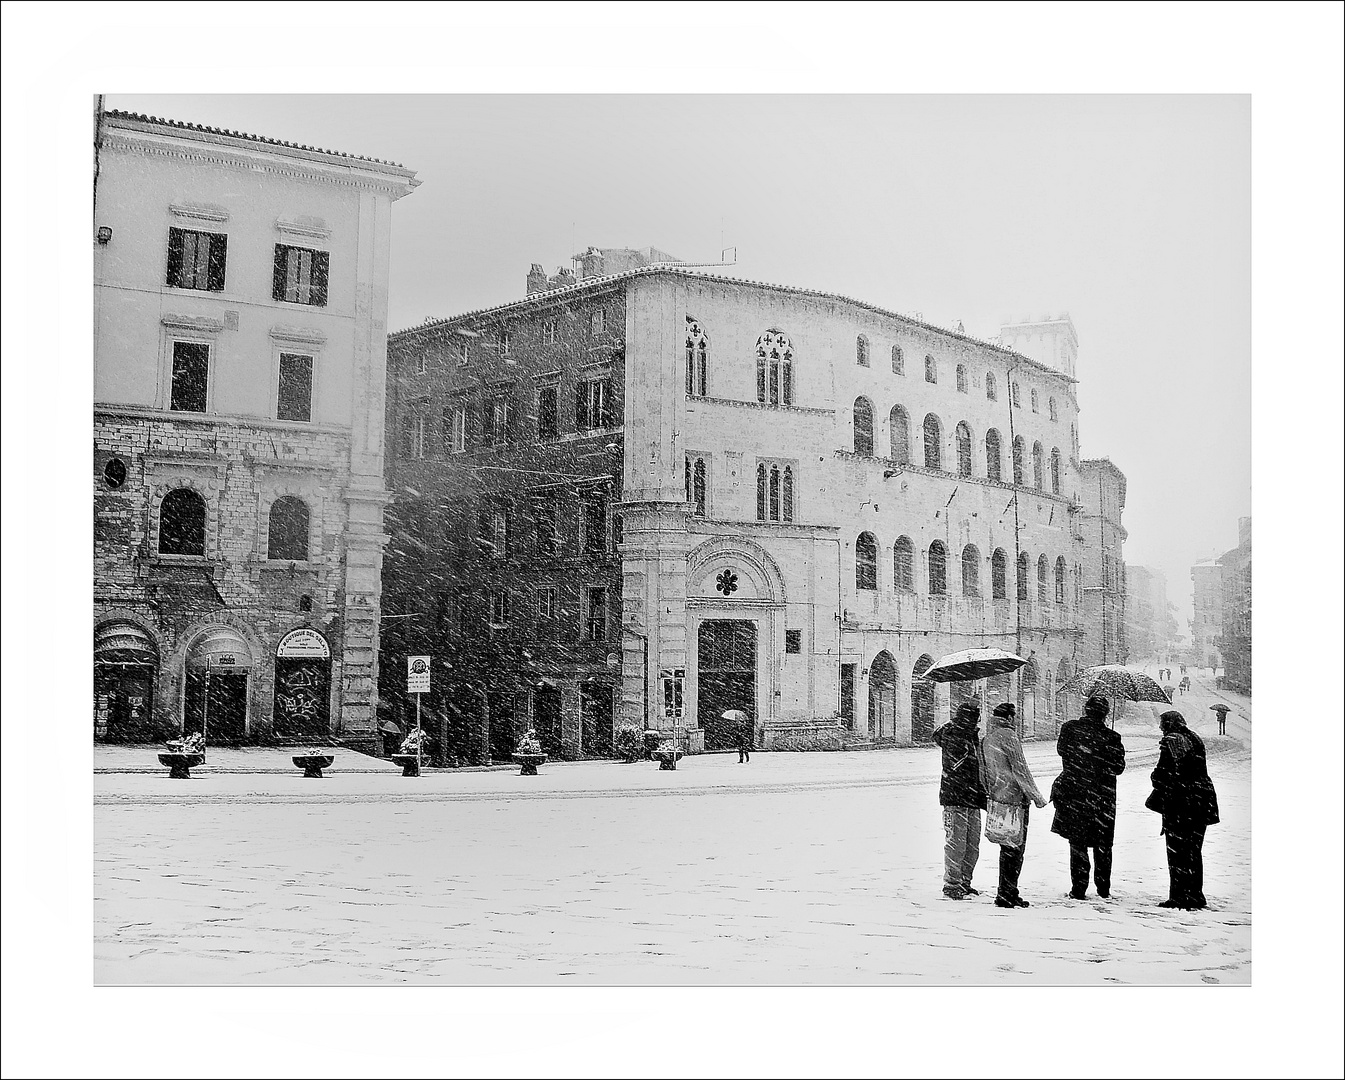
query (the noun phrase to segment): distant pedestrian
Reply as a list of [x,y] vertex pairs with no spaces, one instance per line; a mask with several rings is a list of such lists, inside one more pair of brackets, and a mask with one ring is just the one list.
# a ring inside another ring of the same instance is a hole
[[1188,692],[1191,686],[1191,681],[1188,676],[1183,675],[1178,685],[1181,693],[1184,694]]
[[1167,710],[1159,718],[1162,733],[1159,762],[1151,775],[1154,788],[1145,806],[1162,815],[1162,833],[1165,837],[1170,883],[1168,899],[1158,905],[1165,908],[1202,909],[1208,905],[1203,891],[1203,839],[1208,826],[1219,822],[1217,796],[1207,771],[1205,747],[1202,740],[1188,728],[1182,713]]
[[1187,675],[1187,664],[1180,664],[1179,667],[1180,674],[1184,677]]
[[749,762],[752,739],[752,730],[750,720],[739,720],[736,726],[736,744],[739,754],[739,763]]
[[1171,703],[1177,693],[1177,687],[1170,683],[1165,683],[1162,688],[1166,696],[1169,703]]
[[962,703],[951,720],[934,731],[931,738],[943,749],[940,794],[945,832],[945,870],[943,894],[946,898],[960,900],[980,892],[970,884],[979,855],[981,812],[988,805],[981,777],[980,740],[978,735],[979,707],[973,703]]
[[1110,711],[1107,699],[1095,696],[1084,702],[1083,716],[1063,723],[1058,737],[1057,751],[1062,760],[1062,771],[1053,784],[1050,797],[1056,808],[1052,831],[1068,840],[1070,852],[1071,899],[1086,899],[1090,871],[1089,848],[1093,857],[1092,871],[1099,898],[1109,899],[1116,810],[1116,777],[1125,770],[1125,752],[1121,737],[1104,723]]
[[987,838],[995,839],[991,834],[991,819],[1005,807],[1010,814],[1021,815],[1021,826],[1016,839],[1000,840],[999,883],[995,903],[1002,908],[1028,907],[1030,903],[1019,895],[1018,882],[1024,859],[1028,825],[1029,801],[1041,809],[1046,803],[1026,763],[1016,728],[1015,705],[1005,702],[994,707],[991,725],[982,744],[983,784],[987,798]]
[[1226,735],[1226,718],[1230,708],[1226,705],[1221,703],[1212,706],[1212,710],[1216,714],[1218,726],[1218,734],[1222,736]]

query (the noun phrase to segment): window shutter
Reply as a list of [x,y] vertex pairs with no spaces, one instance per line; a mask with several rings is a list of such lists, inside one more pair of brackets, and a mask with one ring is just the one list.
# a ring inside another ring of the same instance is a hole
[[227,256],[227,235],[221,234],[209,234],[208,274],[207,287],[209,291],[219,292],[224,290]]
[[287,255],[288,250],[287,246],[276,244],[274,251],[273,274],[273,300],[280,301],[285,298]]
[[183,252],[183,230],[170,227],[170,232],[167,259],[166,284],[170,286],[176,286],[181,279]]
[[311,283],[311,303],[315,306],[326,306],[328,293],[329,252],[313,252]]

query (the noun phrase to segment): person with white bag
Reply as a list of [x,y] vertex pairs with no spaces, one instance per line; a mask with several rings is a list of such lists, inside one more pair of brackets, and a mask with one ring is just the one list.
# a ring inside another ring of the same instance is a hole
[[983,781],[988,803],[985,830],[986,838],[1000,846],[999,883],[995,904],[1002,908],[1028,907],[1030,903],[1019,895],[1018,882],[1024,860],[1030,802],[1040,809],[1046,807],[1046,800],[1038,788],[1026,762],[1016,727],[1016,711],[1013,704],[1005,702],[994,707],[990,729],[982,742],[982,763]]

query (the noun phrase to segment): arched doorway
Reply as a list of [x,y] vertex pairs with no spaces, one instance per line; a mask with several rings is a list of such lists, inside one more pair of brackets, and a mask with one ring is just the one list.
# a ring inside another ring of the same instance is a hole
[[1019,700],[1018,707],[1020,735],[1026,739],[1036,736],[1036,719],[1039,672],[1035,660],[1030,659],[1019,671]]
[[282,738],[307,737],[324,737],[329,733],[330,717],[330,648],[323,634],[308,628],[298,628],[287,633],[280,641],[276,652],[273,719],[275,734]]
[[131,623],[119,622],[100,627],[95,633],[94,648],[94,737],[96,741],[122,742],[149,737],[152,714],[153,692],[158,670],[158,651],[148,633]]
[[870,739],[891,738],[895,736],[896,686],[896,666],[891,654],[884,650],[875,657],[871,665],[869,675],[868,730]]
[[703,621],[699,626],[697,689],[698,723],[705,732],[706,750],[730,749],[736,744],[736,726],[723,719],[723,712],[740,709],[754,726],[756,721],[757,627],[755,621],[718,619]]
[[218,627],[203,631],[188,650],[186,683],[183,706],[183,734],[203,733],[208,744],[240,742],[246,738],[248,727],[247,708],[250,670],[254,662],[250,648],[237,631],[227,627]]
[[929,742],[935,726],[935,683],[921,677],[933,663],[933,657],[925,653],[916,662],[912,670],[911,709],[912,742]]

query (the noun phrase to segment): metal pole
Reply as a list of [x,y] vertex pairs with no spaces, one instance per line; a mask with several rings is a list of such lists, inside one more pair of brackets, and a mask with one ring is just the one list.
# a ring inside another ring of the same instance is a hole
[[205,686],[203,700],[202,756],[204,763],[206,751],[210,679],[210,673],[209,660],[207,656],[206,664],[205,679]]
[[421,702],[422,694],[417,691],[416,698],[416,720],[417,742],[417,772],[419,773],[422,762],[422,748],[423,738],[421,722]]
[[647,635],[641,635],[642,644],[644,689],[643,694],[643,708],[644,730],[649,730],[649,704],[650,690],[649,683],[650,679],[649,664],[649,644]]

